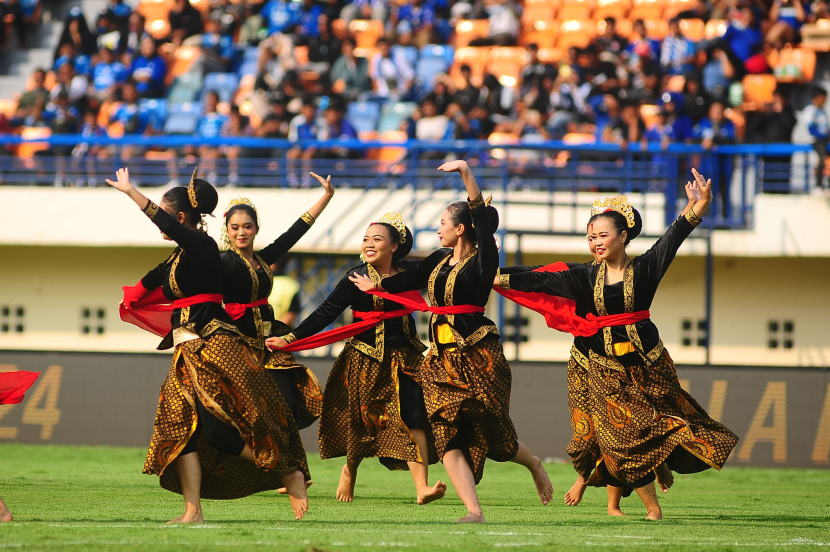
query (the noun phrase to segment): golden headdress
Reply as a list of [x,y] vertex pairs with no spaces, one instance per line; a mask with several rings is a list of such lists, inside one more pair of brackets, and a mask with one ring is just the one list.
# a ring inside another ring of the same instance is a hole
[[227,216],[229,212],[234,206],[241,205],[245,205],[253,209],[256,215],[255,223],[259,229],[258,212],[254,204],[247,198],[237,197],[230,202],[226,208],[223,214],[224,219],[222,229],[222,244],[225,249],[231,249],[232,247],[227,231]]
[[592,203],[591,216],[593,216],[610,211],[614,211],[622,215],[626,219],[628,228],[633,228],[635,225],[635,218],[633,208],[625,196],[610,197],[612,198],[601,197]]
[[391,212],[384,215],[376,222],[390,225],[397,229],[400,237],[400,243],[402,244],[406,243],[406,226],[401,214],[396,212]]
[[198,207],[198,202],[196,196],[194,184],[197,174],[198,169],[199,168],[195,167],[190,181],[187,190],[188,195],[191,206],[195,209]]

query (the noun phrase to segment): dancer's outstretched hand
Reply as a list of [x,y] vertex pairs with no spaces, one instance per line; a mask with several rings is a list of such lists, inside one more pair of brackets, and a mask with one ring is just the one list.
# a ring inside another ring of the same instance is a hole
[[693,207],[698,201],[702,199],[702,194],[696,182],[688,182],[685,188],[688,200]]
[[127,168],[122,168],[117,171],[116,176],[116,181],[106,179],[107,184],[124,193],[129,193],[133,188],[130,182],[129,177],[129,172]]
[[[695,214],[699,217],[703,217],[707,211],[712,200],[712,183],[711,179],[706,179],[694,168],[692,168],[692,172],[695,179],[694,185],[701,195],[700,199],[696,202],[693,208]],[[690,182],[687,186],[692,185]]]
[[463,160],[456,160],[447,162],[439,166],[437,170],[447,172],[455,172],[463,174],[465,172],[470,170],[469,166],[467,162]]
[[375,286],[373,281],[369,277],[362,275],[358,275],[357,273],[353,273],[349,278],[361,291],[368,292],[374,290]]
[[313,177],[317,179],[324,188],[326,193],[329,197],[333,196],[335,192],[333,185],[331,183],[331,177],[329,174],[325,180],[319,175],[313,172],[308,173]]
[[280,349],[288,345],[287,341],[281,337],[272,337],[267,339],[266,339],[265,343],[269,348],[274,349]]

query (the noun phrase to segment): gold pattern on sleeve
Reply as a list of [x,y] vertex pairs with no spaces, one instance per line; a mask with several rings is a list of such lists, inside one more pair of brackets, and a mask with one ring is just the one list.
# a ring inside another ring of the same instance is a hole
[[287,334],[281,337],[289,344],[293,343],[297,339],[293,332],[291,332]]
[[477,197],[471,200],[468,197],[468,203],[469,207],[471,210],[479,207],[483,205],[484,204],[484,200],[483,195],[481,192]]
[[686,219],[693,227],[697,227],[702,221],[702,218],[695,214],[693,208],[689,208],[689,210],[683,215]]
[[505,275],[499,274],[499,284],[501,289],[504,290],[510,290],[509,275]]
[[147,218],[153,219],[158,212],[159,208],[154,202],[148,200],[148,204],[141,210],[149,217]]
[[311,227],[314,223],[316,219],[311,215],[307,212],[306,212],[301,215],[301,219],[305,222]]

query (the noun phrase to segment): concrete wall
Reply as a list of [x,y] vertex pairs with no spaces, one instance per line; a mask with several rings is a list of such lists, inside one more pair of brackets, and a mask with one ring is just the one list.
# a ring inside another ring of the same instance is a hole
[[[160,386],[169,369],[169,355],[0,351],[0,371],[29,370],[43,373],[21,405],[0,406],[0,442],[135,446],[145,446],[149,443]],[[819,369],[746,367],[699,367],[681,366],[678,371],[681,382],[713,416],[742,437],[729,462],[733,465],[750,465],[824,468],[830,466],[830,372]],[[557,363],[514,363],[511,414],[521,440],[540,456],[564,458],[571,431],[567,407],[564,365]],[[308,364],[325,383],[332,359],[310,359]],[[307,451],[312,454],[317,450],[316,425],[302,432]]]

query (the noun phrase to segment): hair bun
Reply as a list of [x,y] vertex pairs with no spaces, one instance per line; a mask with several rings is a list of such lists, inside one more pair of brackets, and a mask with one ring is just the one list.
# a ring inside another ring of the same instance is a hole
[[413,237],[411,232],[409,228],[405,226],[405,231],[406,241],[403,243],[399,243],[397,250],[393,254],[393,260],[397,261],[402,259],[406,257],[411,251],[413,246]]
[[626,245],[631,241],[640,235],[643,227],[643,222],[640,214],[637,209],[632,207],[634,218],[634,226],[627,230],[627,236]]
[[196,211],[201,214],[212,214],[218,204],[218,194],[215,188],[205,180],[197,178],[193,183],[198,205]]
[[498,211],[494,206],[489,205],[485,207],[486,211],[490,224],[492,232],[495,233],[499,226],[500,220]]

